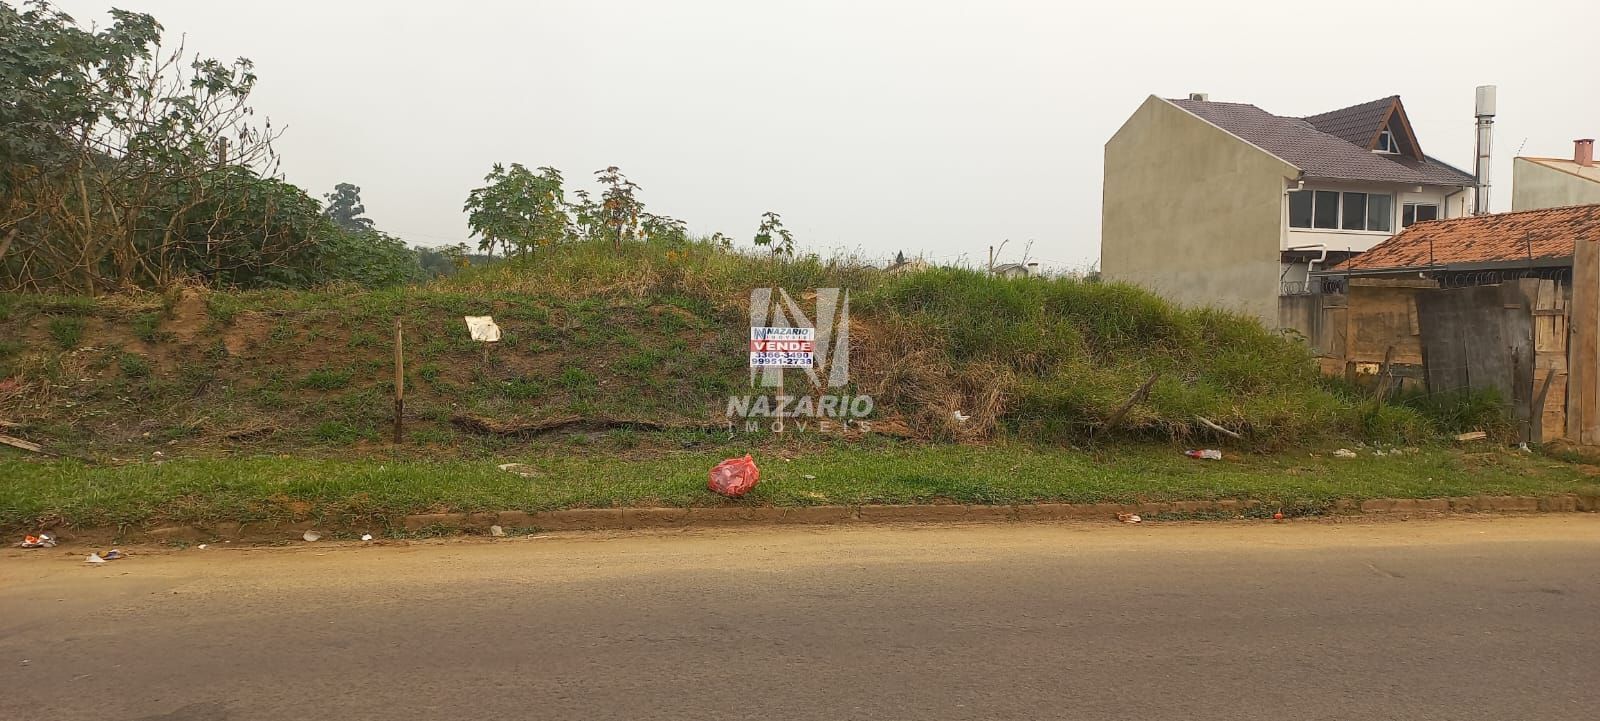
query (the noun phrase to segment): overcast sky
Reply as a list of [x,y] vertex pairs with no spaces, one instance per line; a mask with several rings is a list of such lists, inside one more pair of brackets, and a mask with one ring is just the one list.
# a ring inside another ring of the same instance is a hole
[[1310,114],[1399,93],[1427,153],[1471,169],[1474,86],[1499,85],[1494,207],[1508,209],[1513,154],[1570,156],[1572,139],[1600,135],[1600,4],[1590,0],[1526,0],[1476,12],[1468,2],[1120,2],[1079,9],[1060,2],[905,0],[657,0],[458,2],[375,0],[62,0],[57,5],[84,22],[105,22],[109,6],[149,13],[203,54],[254,59],[261,79],[253,104],[288,131],[279,145],[287,178],[319,197],[339,181],[356,183],[377,226],[421,245],[467,240],[462,201],[495,161],[558,167],[573,187],[592,187],[591,171],[614,164],[640,185],[648,209],[686,220],[695,233],[725,232],[747,244],[763,210],[779,211],[807,249],[981,262],[988,246],[1010,238],[1003,260],[1017,260],[1030,239],[1033,259],[1055,267],[1088,267],[1098,255],[1102,145],[1146,96],[1209,92],[1213,100],[1251,102],[1279,115]]

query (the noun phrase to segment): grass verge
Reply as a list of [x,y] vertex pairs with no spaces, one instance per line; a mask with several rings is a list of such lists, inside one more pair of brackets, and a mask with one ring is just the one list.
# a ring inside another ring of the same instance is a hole
[[[1448,448],[1424,448],[1406,454],[1338,459],[1321,450],[1233,456],[1221,462],[1189,460],[1169,446],[1124,447],[1109,455],[1024,445],[990,447],[898,445],[865,453],[842,448],[757,456],[763,481],[745,500],[727,501],[704,490],[706,469],[730,453],[726,450],[684,452],[642,461],[568,454],[476,461],[392,461],[267,457],[181,460],[111,467],[88,466],[74,461],[0,461],[0,528],[11,529],[45,523],[95,526],[315,519],[332,525],[385,519],[412,513],[656,506],[873,504],[955,502],[978,504],[1253,499],[1299,514],[1322,512],[1338,499],[1415,498],[1473,495],[1527,495],[1600,491],[1591,468],[1512,451],[1465,452]],[[496,463],[516,460],[537,468],[540,475],[528,479],[497,470]]]

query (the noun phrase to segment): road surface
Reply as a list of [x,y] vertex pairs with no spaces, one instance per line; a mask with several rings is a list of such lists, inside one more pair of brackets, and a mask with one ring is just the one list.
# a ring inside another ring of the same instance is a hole
[[384,547],[312,545],[283,549],[150,550],[101,567],[84,566],[80,551],[0,551],[0,720],[479,719],[1304,719],[1592,719],[1600,715],[1600,517],[1568,514],[1539,517],[1400,522],[862,527],[439,541]]

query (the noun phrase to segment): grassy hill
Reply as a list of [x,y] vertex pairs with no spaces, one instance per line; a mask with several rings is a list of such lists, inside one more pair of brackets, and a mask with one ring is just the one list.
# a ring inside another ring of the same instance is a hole
[[[779,286],[796,295],[818,287],[846,287],[852,296],[852,392],[875,396],[877,426],[895,436],[930,442],[1020,441],[1077,445],[1127,439],[1216,443],[1223,438],[1197,420],[1202,416],[1234,431],[1256,448],[1356,437],[1411,442],[1444,428],[1413,408],[1368,403],[1319,379],[1306,350],[1246,319],[1218,311],[1179,309],[1133,287],[1071,279],[1001,279],[966,270],[940,269],[896,276],[841,260],[754,258],[696,242],[682,246],[577,244],[550,248],[525,261],[496,264],[420,286],[374,291],[337,287],[311,291],[220,292],[196,288],[95,298],[0,295],[0,416],[11,432],[62,452],[100,459],[265,452],[323,456],[404,455],[475,457],[549,441],[621,450],[681,447],[728,436],[723,415],[729,394],[749,392],[745,349],[750,288]],[[386,441],[391,414],[393,322],[399,317],[406,328],[408,434],[399,449]],[[488,356],[469,338],[461,316],[492,314],[506,334]],[[1103,426],[1152,373],[1157,379],[1146,400],[1134,405],[1113,429]],[[850,443],[810,433],[748,439],[756,444]],[[557,421],[567,422],[553,435],[528,430]]]

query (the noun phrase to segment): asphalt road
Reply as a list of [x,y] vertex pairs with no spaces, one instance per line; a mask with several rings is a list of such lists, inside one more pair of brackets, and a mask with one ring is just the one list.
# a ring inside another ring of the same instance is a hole
[[1600,516],[1394,522],[829,528],[434,542],[388,547],[315,546],[286,549],[152,550],[97,568],[64,550],[0,552],[0,720],[145,719],[826,719],[1594,719],[1600,710]]

